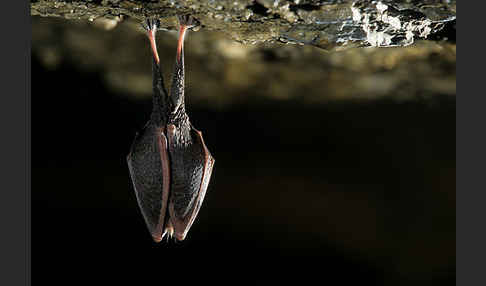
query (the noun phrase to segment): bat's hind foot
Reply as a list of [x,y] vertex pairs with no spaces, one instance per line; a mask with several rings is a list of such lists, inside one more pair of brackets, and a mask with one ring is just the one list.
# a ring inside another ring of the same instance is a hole
[[158,19],[152,18],[147,18],[146,20],[141,23],[141,25],[144,30],[148,32],[155,32],[159,26],[160,25],[160,21]]
[[198,27],[201,25],[199,20],[190,15],[178,15],[179,25],[188,29],[193,29]]

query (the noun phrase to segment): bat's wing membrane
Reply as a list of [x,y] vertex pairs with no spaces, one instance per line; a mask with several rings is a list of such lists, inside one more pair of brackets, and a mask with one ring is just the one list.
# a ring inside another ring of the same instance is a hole
[[178,146],[173,144],[178,131],[173,127],[168,127],[168,136],[169,148],[172,159],[171,164],[172,168],[171,195],[169,203],[169,209],[170,219],[174,228],[175,235],[178,240],[183,240],[195,219],[202,203],[208,186],[215,160],[211,155],[204,142],[201,132],[193,128],[190,131],[192,144]]
[[127,160],[137,199],[140,208],[148,228],[151,233],[154,240],[158,242],[162,239],[165,234],[165,226],[170,183],[170,177],[169,160],[166,136],[161,129],[149,124],[147,124],[143,131],[137,135],[133,143],[129,154]]

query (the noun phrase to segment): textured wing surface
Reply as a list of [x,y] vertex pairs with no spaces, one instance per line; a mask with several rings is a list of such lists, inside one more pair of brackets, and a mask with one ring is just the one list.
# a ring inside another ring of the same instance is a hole
[[171,180],[171,196],[169,205],[171,214],[171,220],[175,228],[176,236],[179,240],[182,240],[191,226],[198,212],[203,200],[209,181],[214,163],[214,160],[205,145],[201,133],[195,129],[191,129],[190,133],[191,139],[191,143],[186,145],[172,144],[174,137],[179,136],[171,133],[170,129],[168,132],[169,140],[169,148],[171,156],[172,175]]
[[189,144],[185,144],[180,140],[181,136],[176,129],[169,130],[169,147],[171,158],[171,167],[172,171],[171,178],[171,201],[174,206],[175,215],[181,219],[185,217],[193,207],[196,199],[201,188],[205,168],[206,154],[205,148],[198,139],[197,133],[191,130],[190,135],[192,140]]
[[130,153],[127,158],[128,164],[138,203],[147,225],[155,240],[159,241],[163,237],[165,215],[167,206],[169,187],[169,178],[167,146],[166,138],[160,129],[148,124],[143,132],[136,137],[131,149]]

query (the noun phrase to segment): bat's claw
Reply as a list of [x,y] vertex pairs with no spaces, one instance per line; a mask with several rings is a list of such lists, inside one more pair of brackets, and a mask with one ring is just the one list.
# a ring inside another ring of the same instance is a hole
[[156,31],[160,24],[160,22],[158,19],[152,18],[147,18],[146,20],[141,23],[142,28],[146,31],[148,32],[152,32]]
[[200,21],[190,15],[178,15],[179,25],[185,27],[185,28],[193,30],[201,25]]

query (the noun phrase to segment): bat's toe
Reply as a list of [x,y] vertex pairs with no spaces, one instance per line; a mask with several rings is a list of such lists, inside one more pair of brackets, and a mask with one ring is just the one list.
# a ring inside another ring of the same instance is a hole
[[200,26],[200,21],[190,15],[179,15],[178,17],[179,23],[180,25],[185,27],[189,29],[192,29],[197,27]]

